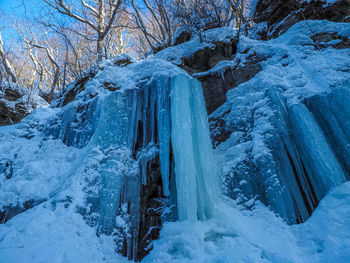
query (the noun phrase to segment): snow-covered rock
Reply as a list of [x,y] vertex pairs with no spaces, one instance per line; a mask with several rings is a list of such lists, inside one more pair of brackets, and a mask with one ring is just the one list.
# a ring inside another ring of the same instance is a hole
[[[147,262],[348,262],[350,257],[349,242],[350,187],[348,182],[350,169],[350,104],[350,54],[346,44],[350,36],[350,24],[325,21],[300,21],[276,39],[264,41],[242,36],[230,55],[208,64],[210,56],[205,55],[205,67],[191,71],[191,62],[186,69],[204,83],[212,83],[208,93],[204,84],[204,99],[198,81],[173,64],[183,65],[204,48],[213,51],[221,43],[231,44],[237,32],[229,29],[216,29],[206,33],[207,43],[196,38],[157,53],[156,58],[137,62],[125,54],[114,61],[107,61],[86,73],[85,77],[69,86],[50,108],[36,110],[18,124],[0,128],[0,221],[0,248],[0,258],[10,262],[123,262],[127,260],[119,255]],[[216,104],[208,125],[204,102],[212,99]],[[218,93],[213,92],[219,80],[228,88]],[[209,128],[215,148],[213,153],[209,137]],[[220,181],[223,194],[218,190]]]
[[0,126],[12,124],[17,123],[26,116],[31,113],[33,109],[40,107],[48,107],[48,103],[44,99],[39,96],[37,92],[34,92],[17,84],[9,82],[2,82],[0,85]]
[[[237,54],[236,59],[243,61],[250,54],[257,54],[268,58],[260,63],[262,70],[254,77],[227,93],[227,102],[210,116],[213,138],[224,175],[224,187],[226,194],[243,204],[252,198],[258,198],[290,223],[301,222],[306,220],[322,198],[332,186],[340,184],[349,178],[349,164],[345,156],[349,156],[349,139],[348,134],[350,127],[347,123],[350,116],[347,109],[350,98],[349,49],[339,49],[330,47],[319,50],[311,36],[323,32],[336,33],[344,37],[349,38],[349,24],[324,21],[302,21],[290,28],[288,32],[276,39],[265,42],[243,38],[238,45],[238,53],[248,49],[247,54]],[[240,185],[240,180],[246,180],[246,184]],[[312,28],[312,34],[307,25]]]

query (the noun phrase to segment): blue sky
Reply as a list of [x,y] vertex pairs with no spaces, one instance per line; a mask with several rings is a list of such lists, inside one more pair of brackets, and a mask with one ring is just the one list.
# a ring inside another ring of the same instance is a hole
[[21,1],[15,0],[0,0],[0,10],[3,12],[7,12],[5,13],[11,12],[11,7],[15,7],[15,6],[19,4],[17,3]]
[[[29,6],[34,6],[32,2],[37,2],[41,0],[0,0],[0,13],[3,13],[10,16],[14,14],[17,16],[23,16],[24,11],[23,6],[23,2],[24,2]],[[9,27],[8,27],[3,30],[2,31],[2,35],[4,39],[5,43],[5,44],[10,42],[9,41],[12,37],[16,37],[17,36],[16,32]],[[5,25],[5,21],[1,21],[1,18],[0,20],[0,28]],[[31,11],[34,9],[30,7]]]
[[36,7],[37,9],[37,5],[34,4],[37,3],[41,2],[41,0],[0,0],[0,11],[5,13],[9,15],[12,14],[21,15],[21,12],[22,14],[24,10],[23,5],[23,1],[26,5],[28,9],[29,8],[32,10],[30,11],[35,10]]

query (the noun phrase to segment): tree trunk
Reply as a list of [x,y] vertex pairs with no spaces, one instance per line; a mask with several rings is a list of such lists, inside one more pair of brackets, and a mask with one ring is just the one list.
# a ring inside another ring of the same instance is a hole
[[102,61],[104,56],[104,52],[103,49],[104,51],[103,41],[100,36],[98,36],[97,43],[97,61],[98,63]]
[[7,74],[11,77],[11,81],[14,83],[17,83],[17,78],[15,73],[11,65],[11,64],[7,58],[5,52],[3,48],[3,42],[1,34],[1,31],[0,34],[0,58],[4,66],[4,68]]
[[97,42],[97,61],[99,64],[102,60],[104,56],[103,38],[104,26],[104,5],[103,0],[98,0],[98,23]]

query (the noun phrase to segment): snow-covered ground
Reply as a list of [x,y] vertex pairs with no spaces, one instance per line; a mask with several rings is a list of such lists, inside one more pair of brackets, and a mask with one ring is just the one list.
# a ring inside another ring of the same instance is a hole
[[155,248],[144,261],[149,262],[258,262],[335,262],[348,262],[350,258],[350,214],[350,183],[348,182],[335,188],[324,198],[311,218],[305,224],[287,226],[282,219],[277,217],[263,205],[257,205],[253,211],[242,210],[233,204],[224,203],[217,206],[217,218],[208,221],[194,223],[182,222],[176,222],[166,223],[161,233],[161,238],[153,243]]
[[[81,174],[93,168],[97,153],[93,159],[87,149],[64,145],[60,139],[41,136],[46,122],[59,114],[60,109],[49,108],[36,110],[19,124],[0,128],[0,207],[12,204],[19,204],[29,200],[41,200],[41,204],[14,217],[5,224],[0,224],[0,263],[33,263],[128,262],[124,258],[115,253],[115,244],[112,237],[104,235],[96,236],[96,230],[88,225],[76,208],[83,205],[85,181]],[[198,222],[165,222],[159,240],[153,241],[154,248],[143,262],[274,262],[350,262],[350,182],[346,182],[329,191],[307,222],[291,226],[258,201],[250,200],[251,211],[224,196],[216,203],[215,216],[210,220]],[[310,25],[314,32],[338,32],[338,35],[350,37],[350,24],[319,21],[299,22],[278,39],[266,42],[244,38],[239,42],[238,53],[250,48],[248,54],[238,55],[235,62],[241,61],[254,52],[265,55],[268,59],[261,63],[263,70],[253,78],[227,94],[227,103],[222,107],[235,109],[229,118],[235,119],[240,112],[234,107],[241,106],[238,110],[253,110],[257,113],[256,126],[251,141],[241,142],[239,133],[233,133],[230,138],[216,149],[216,156],[221,167],[228,171],[246,158],[247,148],[251,149],[256,158],[268,151],[263,142],[269,127],[268,118],[271,110],[267,105],[265,92],[268,87],[275,87],[281,91],[289,105],[298,104],[302,99],[318,93],[329,92],[332,88],[347,84],[350,78],[350,49],[337,50],[330,47],[315,51],[310,35]],[[167,72],[172,76],[183,72],[160,60],[148,60],[142,64],[134,64],[122,69],[108,65],[96,78],[86,85],[86,89],[77,100],[94,93],[107,81],[123,89],[135,88],[135,83],[155,70],[160,74]],[[157,58],[168,59],[172,57],[176,60],[188,51],[186,45],[179,46],[160,52]],[[196,39],[187,44],[192,48]],[[214,115],[220,113],[221,108]],[[216,69],[221,69],[219,64]]]
[[[253,211],[242,210],[234,204],[222,203],[217,205],[216,218],[202,222],[173,222],[165,223],[161,233],[160,239],[154,242],[154,250],[145,258],[144,262],[242,262],[328,262],[348,262],[350,258],[350,183],[348,182],[335,188],[324,198],[311,218],[305,224],[290,226],[286,225],[282,219],[277,217],[263,205],[257,205]],[[47,202],[17,216],[4,225],[0,225],[0,262],[13,263],[51,262],[56,263],[101,262],[127,262],[127,260],[116,254],[114,250],[115,245],[111,237],[105,236],[96,237],[95,230],[87,225],[80,214],[75,213],[74,209],[66,208],[64,202],[54,204]]]

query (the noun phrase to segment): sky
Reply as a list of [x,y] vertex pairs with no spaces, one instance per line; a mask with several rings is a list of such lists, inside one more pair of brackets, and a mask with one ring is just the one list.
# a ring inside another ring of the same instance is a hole
[[13,8],[21,2],[21,0],[0,0],[0,10],[5,13],[7,13],[11,12],[11,7]]
[[[23,2],[25,2],[28,7],[31,6],[36,6],[32,4],[34,3],[32,2],[38,2],[42,0],[0,0],[0,14],[5,14],[3,15],[10,16],[15,15],[19,17],[23,16],[24,14]],[[5,43],[5,45],[9,42],[12,37],[16,37],[17,33],[12,29],[9,27],[7,27],[1,31],[2,36]],[[0,29],[4,26],[6,25],[6,21],[2,20],[0,16]],[[31,11],[34,9],[30,7]]]

